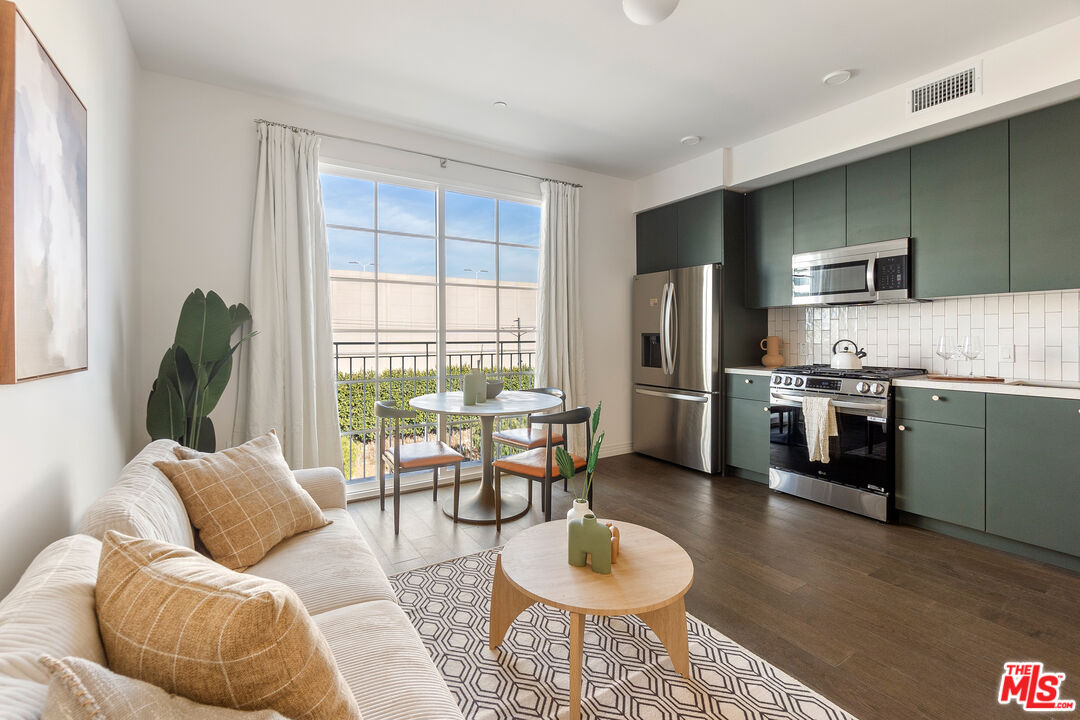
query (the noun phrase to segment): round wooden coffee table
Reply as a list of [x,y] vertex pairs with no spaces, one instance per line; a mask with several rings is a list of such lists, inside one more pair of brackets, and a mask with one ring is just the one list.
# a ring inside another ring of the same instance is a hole
[[568,564],[566,520],[559,520],[535,526],[516,535],[506,544],[497,560],[494,577],[489,620],[489,646],[493,650],[501,644],[509,627],[519,614],[536,602],[567,611],[570,615],[570,718],[576,720],[580,718],[584,629],[585,616],[636,615],[654,631],[667,650],[676,671],[689,679],[688,640],[684,596],[693,583],[693,563],[683,548],[666,536],[641,526],[615,521],[620,531],[620,552],[610,575],[594,573],[590,566],[575,567]]

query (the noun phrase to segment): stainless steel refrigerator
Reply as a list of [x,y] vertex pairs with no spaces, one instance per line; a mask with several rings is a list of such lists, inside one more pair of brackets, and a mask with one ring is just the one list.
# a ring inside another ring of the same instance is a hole
[[720,432],[721,384],[721,326],[722,266],[714,264],[635,276],[633,283],[633,373],[632,432],[634,451],[711,473],[722,472],[722,436]]

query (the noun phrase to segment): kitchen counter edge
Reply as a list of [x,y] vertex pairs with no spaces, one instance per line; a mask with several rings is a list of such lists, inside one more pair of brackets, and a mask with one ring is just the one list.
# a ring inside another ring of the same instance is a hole
[[739,374],[763,376],[767,376],[771,375],[773,369],[762,366],[743,366],[741,367],[733,367],[725,368],[724,371],[727,374]]
[[1046,387],[1000,383],[959,382],[913,378],[902,378],[891,381],[894,387],[905,387],[947,390],[965,392],[980,392],[990,394],[1001,394],[1074,400],[1080,400],[1080,387],[1074,388]]

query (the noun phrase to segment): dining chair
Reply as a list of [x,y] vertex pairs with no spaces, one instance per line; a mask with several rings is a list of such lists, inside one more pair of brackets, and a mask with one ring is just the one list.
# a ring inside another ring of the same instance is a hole
[[[417,412],[398,408],[395,401],[375,401],[374,413],[378,421],[378,452],[376,467],[380,485],[380,510],[385,510],[385,483],[384,460],[391,463],[393,474],[394,525],[395,535],[399,534],[400,519],[400,475],[402,471],[433,470],[433,499],[437,501],[440,468],[453,465],[455,469],[453,515],[454,523],[458,521],[461,463],[465,458],[442,440],[402,444],[401,425],[402,420],[414,420]],[[392,423],[393,447],[386,447],[387,426]]]
[[[501,475],[506,474],[522,477],[528,480],[528,503],[531,508],[533,491],[532,485],[533,481],[541,482],[541,499],[546,521],[551,521],[551,487],[556,480],[563,477],[555,460],[554,425],[563,425],[564,429],[569,425],[585,424],[587,448],[592,446],[591,420],[592,411],[586,406],[579,406],[571,410],[553,413],[531,415],[529,419],[531,423],[547,425],[547,436],[544,446],[499,459],[494,464],[494,484],[496,524],[497,533],[501,528]],[[587,465],[586,458],[570,452],[576,470],[580,470]],[[593,491],[590,485],[588,500],[591,507]]]
[[[492,438],[495,443],[515,448],[521,450],[530,450],[544,446],[547,442],[548,433],[541,429],[533,426],[531,417],[525,427],[507,429],[494,433]],[[566,405],[565,394],[561,389],[553,387],[533,387],[523,391],[545,394],[558,398],[561,402],[562,412],[566,412]],[[567,432],[566,425],[562,425],[562,433],[552,433],[552,444],[567,447]],[[564,477],[564,491],[568,488]]]

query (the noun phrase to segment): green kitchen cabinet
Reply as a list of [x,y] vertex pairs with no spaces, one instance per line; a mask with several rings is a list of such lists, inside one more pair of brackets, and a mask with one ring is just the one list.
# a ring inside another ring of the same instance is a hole
[[637,214],[637,273],[641,274],[668,270],[677,266],[677,213],[675,205],[669,205]]
[[770,415],[768,402],[732,397],[727,397],[726,402],[726,464],[732,466],[764,475],[768,474],[769,466]]
[[1009,128],[1006,120],[919,145],[911,148],[911,214],[913,295],[920,298],[1009,292]]
[[724,191],[716,191],[687,199],[676,204],[677,220],[677,267],[689,267],[720,262],[724,262],[724,219]]
[[793,252],[800,253],[842,247],[846,244],[846,168],[842,166],[797,179],[793,183]]
[[846,199],[846,245],[853,245],[911,237],[911,184],[910,147],[899,150],[865,160],[847,166]]
[[1080,555],[1080,407],[1080,401],[990,393],[987,397],[986,435],[986,532],[1007,538],[1073,555]]
[[900,510],[982,531],[985,527],[985,465],[986,439],[984,429],[899,418],[896,436],[896,507]]
[[748,244],[746,305],[759,308],[792,305],[791,257],[793,253],[793,182],[785,182],[754,191],[748,198],[747,218]]
[[1080,101],[1075,100],[1014,118],[1010,122],[1010,191],[1011,279],[1010,290],[1014,292],[1080,288],[1080,151]]

